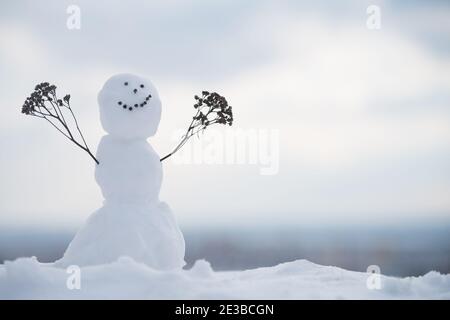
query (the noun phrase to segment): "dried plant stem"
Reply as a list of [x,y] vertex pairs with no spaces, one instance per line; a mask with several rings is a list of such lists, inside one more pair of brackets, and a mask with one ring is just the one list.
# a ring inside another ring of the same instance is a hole
[[160,159],[161,162],[170,157],[183,147],[186,142],[193,136],[205,130],[207,127],[217,123],[222,124],[227,124],[231,125],[233,121],[233,117],[231,108],[226,101],[226,99],[216,93],[210,93],[206,91],[202,91],[202,97],[195,96],[195,98],[198,102],[194,106],[197,111],[190,124],[186,132],[183,136],[179,144],[168,154]]
[[[47,96],[43,96],[41,100],[36,102],[32,111],[33,112],[26,113],[32,116],[45,119],[48,122],[65,137],[77,146],[88,153],[91,158],[98,164],[100,163],[89,148],[79,126],[78,122],[70,105],[69,99],[58,100],[55,90],[51,90]],[[62,108],[64,108],[68,110],[77,129],[78,133],[81,138],[82,142],[78,141],[71,131],[64,115]],[[44,103],[50,103],[49,107]]]

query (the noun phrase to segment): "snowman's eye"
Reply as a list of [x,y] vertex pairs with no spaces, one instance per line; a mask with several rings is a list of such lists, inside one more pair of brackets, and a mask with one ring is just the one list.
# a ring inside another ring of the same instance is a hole
[[128,86],[128,82],[124,82],[124,85],[127,86]]
[[142,88],[144,88],[144,85],[142,84],[139,86]]

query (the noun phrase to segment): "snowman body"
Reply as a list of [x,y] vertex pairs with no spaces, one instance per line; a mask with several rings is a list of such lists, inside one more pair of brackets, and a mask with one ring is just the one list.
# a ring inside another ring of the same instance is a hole
[[127,256],[154,268],[163,270],[181,268],[185,263],[184,259],[185,245],[183,236],[168,205],[158,199],[162,180],[162,169],[160,158],[146,140],[156,132],[161,117],[161,103],[155,87],[146,79],[128,74],[112,76],[105,84],[98,97],[102,125],[108,134],[103,137],[98,147],[97,158],[100,163],[96,168],[95,176],[104,197],[104,205],[92,215],[78,232],[67,249],[62,259],[55,263],[60,266],[77,265],[81,266],[101,264],[113,262],[122,256]]

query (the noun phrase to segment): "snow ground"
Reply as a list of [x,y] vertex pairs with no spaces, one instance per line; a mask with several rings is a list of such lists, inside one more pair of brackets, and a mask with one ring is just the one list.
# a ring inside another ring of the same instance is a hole
[[41,264],[34,258],[22,258],[0,265],[0,299],[450,299],[450,274],[445,275],[432,271],[421,277],[398,278],[381,276],[381,289],[368,289],[366,282],[370,274],[345,270],[337,267],[317,265],[306,260],[299,260],[280,264],[276,266],[243,271],[223,272],[214,272],[208,262],[199,259],[190,270],[162,271],[155,270],[124,256],[115,263],[81,268],[80,278],[81,288],[69,290],[66,283],[69,276],[65,269],[59,269],[49,264]]

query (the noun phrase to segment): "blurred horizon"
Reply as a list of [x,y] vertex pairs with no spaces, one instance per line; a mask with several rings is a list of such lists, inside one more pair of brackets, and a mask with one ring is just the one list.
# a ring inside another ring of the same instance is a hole
[[[450,223],[438,225],[417,225],[413,227],[387,226],[322,226],[310,227],[294,226],[274,227],[266,226],[262,227],[238,226],[232,228],[217,226],[206,228],[190,226],[181,228],[186,240],[186,269],[190,268],[197,259],[206,259],[215,271],[245,270],[262,267],[270,267],[282,263],[301,259],[305,259],[318,264],[338,267],[354,271],[365,272],[370,265],[378,265],[384,275],[401,277],[412,276],[420,276],[432,271],[443,273],[450,273],[450,243],[447,238],[450,231]],[[37,229],[33,228],[18,227],[14,228],[0,228],[0,263],[22,257],[36,256],[39,262],[52,262],[61,257],[76,231],[75,229],[70,230],[46,228]]]

